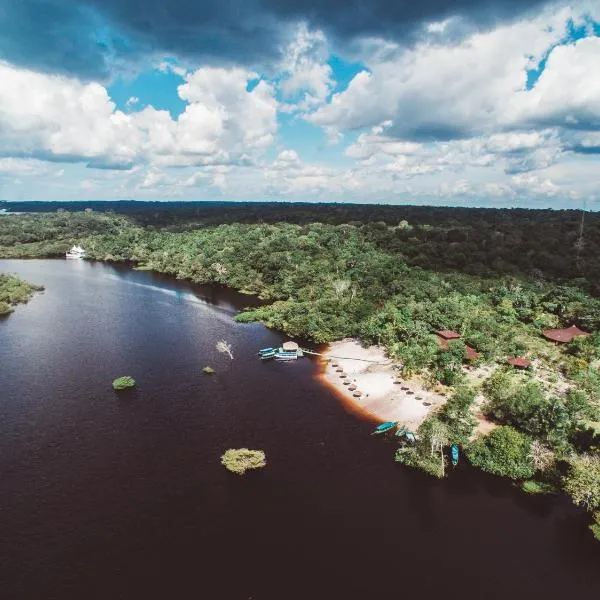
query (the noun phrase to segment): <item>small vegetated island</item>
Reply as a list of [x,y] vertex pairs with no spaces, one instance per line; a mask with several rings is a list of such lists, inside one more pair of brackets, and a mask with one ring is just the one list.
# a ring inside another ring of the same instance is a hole
[[[349,338],[384,349],[400,381],[438,395],[443,400],[433,404],[420,421],[415,444],[398,447],[395,460],[437,476],[448,475],[448,449],[455,444],[474,467],[517,481],[529,492],[561,491],[590,512],[593,532],[600,540],[600,277],[600,215],[586,214],[584,230],[578,211],[499,210],[377,206],[196,203],[188,204],[119,203],[108,206],[86,203],[87,211],[9,215],[0,220],[0,257],[61,256],[74,242],[84,246],[90,259],[125,262],[196,282],[221,284],[258,296],[264,303],[235,317],[242,322],[257,321],[295,336],[323,343]],[[120,214],[92,211],[91,207],[116,209]]]
[[112,386],[115,391],[121,391],[134,388],[136,385],[136,381],[130,376],[123,376],[113,379]]
[[260,450],[251,450],[244,447],[239,449],[229,449],[221,456],[221,464],[228,470],[239,475],[243,475],[247,471],[262,468],[266,466],[266,457],[264,452]]
[[6,315],[12,312],[17,304],[23,304],[28,302],[37,291],[43,291],[43,287],[24,281],[14,275],[4,273],[0,273],[0,315]]

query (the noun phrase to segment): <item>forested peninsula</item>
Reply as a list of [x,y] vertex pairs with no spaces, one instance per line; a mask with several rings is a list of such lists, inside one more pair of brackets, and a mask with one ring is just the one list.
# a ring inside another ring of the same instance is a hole
[[[600,539],[600,217],[593,213],[584,216],[575,211],[540,211],[326,205],[154,205],[139,207],[127,202],[121,214],[94,210],[6,215],[0,219],[0,258],[61,256],[74,242],[83,246],[89,259],[122,262],[202,283],[217,283],[260,297],[262,305],[237,315],[238,322],[259,321],[290,335],[324,343],[347,337],[384,346],[407,378],[417,373],[428,385],[445,390],[449,400],[420,426],[418,444],[397,450],[396,460],[438,476],[445,474],[443,448],[458,443],[472,465],[519,482],[527,492],[564,492],[593,515],[592,531]],[[573,326],[586,333],[563,344],[543,338],[543,331]],[[461,339],[441,345],[436,331],[456,331]],[[477,410],[490,422],[486,432],[477,434]],[[519,356],[526,368],[518,371],[506,361]],[[467,346],[476,351],[468,360]]]
[[24,281],[13,275],[4,273],[0,273],[0,316],[6,315],[12,312],[17,304],[22,304],[26,303],[31,299],[35,292],[43,290],[43,287]]

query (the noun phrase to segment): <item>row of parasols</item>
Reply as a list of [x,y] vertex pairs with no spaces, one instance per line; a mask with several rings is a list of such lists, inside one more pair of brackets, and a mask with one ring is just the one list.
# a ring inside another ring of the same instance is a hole
[[339,378],[343,380],[342,383],[344,386],[348,386],[348,390],[351,391],[354,397],[359,398],[363,395],[361,391],[358,390],[356,385],[347,377],[349,377],[339,365],[338,363],[332,363],[332,367],[335,368],[336,373],[338,373]]

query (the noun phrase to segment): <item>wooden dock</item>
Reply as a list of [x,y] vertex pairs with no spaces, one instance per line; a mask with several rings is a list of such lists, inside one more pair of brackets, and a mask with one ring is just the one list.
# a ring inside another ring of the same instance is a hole
[[[388,362],[380,362],[362,358],[352,357],[335,356],[331,355],[329,358],[341,360],[355,360],[363,362],[367,362],[369,363],[382,365],[390,363]],[[314,355],[319,356],[323,356],[323,354],[317,352],[311,351],[304,349],[301,350],[306,354]]]

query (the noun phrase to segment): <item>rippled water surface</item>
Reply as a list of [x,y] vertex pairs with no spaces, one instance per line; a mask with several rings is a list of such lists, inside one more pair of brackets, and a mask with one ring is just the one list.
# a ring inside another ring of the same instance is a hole
[[[564,499],[528,498],[506,484],[461,466],[443,483],[393,464],[393,445],[368,436],[372,426],[347,413],[335,398],[313,379],[318,365],[307,359],[293,364],[259,363],[255,350],[280,342],[281,336],[260,326],[235,324],[231,316],[253,300],[223,289],[192,286],[143,272],[99,264],[61,261],[0,261],[0,268],[46,286],[46,291],[0,323],[0,596],[1,600],[226,599],[366,598],[385,597],[485,599],[528,598],[596,598],[600,593],[600,549],[586,528],[586,519]],[[225,448],[242,446],[266,450],[268,467],[240,478],[227,473],[218,461]],[[138,388],[122,397],[111,391],[112,378],[126,374],[136,377]],[[214,350],[221,337],[233,344],[234,361]],[[201,373],[205,364],[216,368],[212,378]]]

